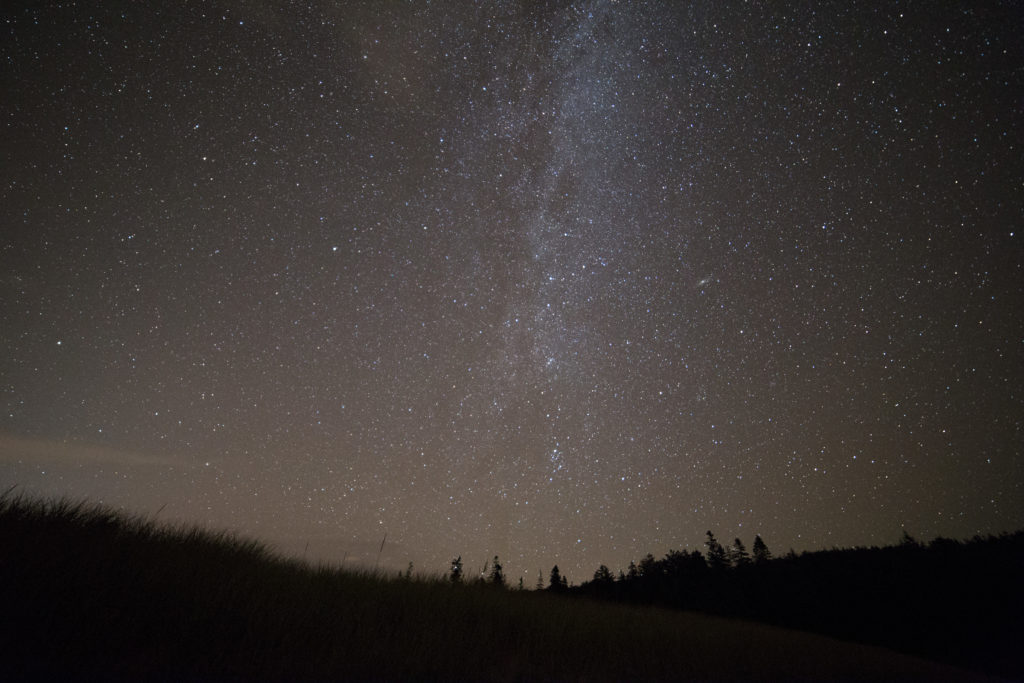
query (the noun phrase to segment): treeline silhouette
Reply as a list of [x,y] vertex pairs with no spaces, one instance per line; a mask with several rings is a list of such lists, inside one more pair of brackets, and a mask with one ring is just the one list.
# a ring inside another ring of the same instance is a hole
[[[616,574],[601,564],[589,580],[571,587],[557,565],[552,567],[546,587],[540,575],[535,589],[558,594],[702,612],[720,616],[749,619],[887,648],[993,674],[1024,678],[1024,664],[1017,653],[1024,640],[1024,531],[961,541],[940,537],[923,544],[905,532],[901,543],[897,546],[840,548],[774,557],[761,536],[755,536],[750,552],[739,537],[726,547],[708,530],[702,550],[672,550],[659,560],[651,553]],[[474,584],[507,588],[498,556],[488,573],[486,565]],[[453,561],[449,577],[453,584],[463,583],[461,556]]]
[[750,553],[738,538],[726,548],[708,531],[704,550],[672,551],[657,559],[651,553],[616,576],[602,564],[591,579],[577,587],[549,586],[549,590],[609,600],[656,605],[760,621],[871,644],[995,674],[1024,677],[1019,649],[1024,640],[1024,531],[959,541],[941,537],[924,544],[905,534],[899,546],[861,547],[786,554],[774,559],[763,539],[756,537]]

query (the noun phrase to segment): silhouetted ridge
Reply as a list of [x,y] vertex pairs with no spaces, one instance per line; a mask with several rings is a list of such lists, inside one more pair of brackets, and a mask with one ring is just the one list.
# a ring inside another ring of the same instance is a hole
[[0,497],[0,596],[6,633],[0,641],[0,680],[263,681],[292,680],[747,680],[898,679],[902,680],[971,679],[971,674],[881,650],[761,625],[700,615],[567,598],[547,592],[505,590],[498,562],[484,584],[412,577],[385,579],[379,574],[345,572],[282,559],[252,540],[185,527],[169,528],[100,507],[63,501],[48,503]]

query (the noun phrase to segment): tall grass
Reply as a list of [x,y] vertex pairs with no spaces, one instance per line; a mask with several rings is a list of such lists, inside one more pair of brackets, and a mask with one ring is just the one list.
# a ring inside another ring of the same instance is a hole
[[311,566],[277,556],[255,541],[191,527],[162,526],[98,506],[62,500],[48,502],[6,497],[0,500],[0,604],[5,635],[0,641],[0,680],[496,680],[695,680],[944,679],[969,675],[881,650],[750,623],[654,609],[602,603],[538,593],[452,585],[439,580],[397,580],[372,573]]

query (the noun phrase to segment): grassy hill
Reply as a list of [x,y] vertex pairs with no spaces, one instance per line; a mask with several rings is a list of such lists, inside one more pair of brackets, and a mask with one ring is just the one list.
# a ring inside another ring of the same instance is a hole
[[277,557],[255,541],[189,528],[170,528],[83,503],[30,501],[10,497],[0,500],[0,592],[4,637],[0,639],[0,680],[499,680],[984,680],[980,676],[875,648],[743,621],[539,593],[450,585],[442,581],[397,579],[309,566]]

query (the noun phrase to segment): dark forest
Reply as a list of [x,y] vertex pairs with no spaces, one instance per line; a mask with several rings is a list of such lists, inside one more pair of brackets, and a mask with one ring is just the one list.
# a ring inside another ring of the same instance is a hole
[[924,544],[905,534],[899,546],[842,548],[773,557],[761,537],[755,537],[750,553],[739,538],[724,547],[709,530],[704,551],[671,551],[658,560],[651,553],[616,576],[602,565],[591,580],[577,587],[548,586],[577,595],[665,606],[761,621],[883,646],[937,660],[1014,676],[1023,675],[1016,649],[1024,639],[1024,595],[1020,577],[1024,575],[1024,532],[973,538],[964,542],[941,537]]

